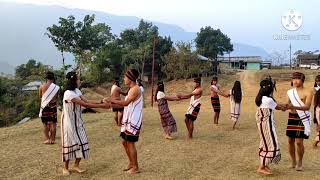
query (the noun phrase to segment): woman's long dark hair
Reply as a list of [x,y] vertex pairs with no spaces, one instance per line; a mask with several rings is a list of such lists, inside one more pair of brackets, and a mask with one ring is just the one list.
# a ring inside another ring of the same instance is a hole
[[232,89],[232,92],[231,93],[234,98],[234,101],[237,103],[241,103],[242,97],[242,93],[240,81],[235,81],[234,85]]
[[272,98],[271,94],[273,93],[273,89],[274,90],[272,81],[271,81],[267,79],[260,81],[260,89],[256,97],[255,102],[258,107],[262,104],[262,97],[265,96]]
[[74,90],[77,88],[77,82],[78,76],[76,72],[72,71],[70,72],[68,72],[66,76],[65,88],[64,91],[69,90],[73,91]]
[[320,90],[318,90],[315,95],[314,100],[314,106],[315,108],[319,106],[320,108]]
[[159,83],[158,81],[158,85],[157,88],[155,92],[154,99],[156,103],[157,101],[157,94],[159,91],[164,93],[164,85],[162,81],[160,81]]
[[317,75],[315,79],[315,82],[314,87],[317,87],[317,82],[320,81],[320,75]]
[[144,87],[142,83],[142,80],[141,79],[137,79],[138,86],[139,86],[142,87],[140,86]]

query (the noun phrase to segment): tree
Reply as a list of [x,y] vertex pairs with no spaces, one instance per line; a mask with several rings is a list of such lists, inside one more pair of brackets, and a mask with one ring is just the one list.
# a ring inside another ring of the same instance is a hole
[[77,39],[76,34],[75,19],[73,16],[69,16],[66,18],[59,17],[59,26],[54,24],[50,27],[47,28],[48,33],[45,33],[52,41],[56,47],[61,53],[63,66],[62,67],[64,73],[65,75],[66,68],[65,63],[64,52],[72,52],[72,48],[75,46],[74,43],[74,39]]
[[76,22],[74,16],[70,16],[66,19],[61,17],[59,19],[59,25],[54,25],[47,28],[48,32],[47,35],[53,42],[60,51],[64,52],[69,52],[73,54],[77,63],[77,67],[81,73],[82,65],[91,62],[94,58],[96,53],[107,44],[112,41],[114,37],[111,32],[111,28],[104,23],[100,23],[93,25],[95,19],[95,15],[86,15],[83,20]]
[[149,22],[147,22],[142,19],[139,23],[138,27],[134,29],[128,29],[124,31],[120,34],[121,40],[120,40],[124,48],[124,54],[123,58],[126,65],[128,66],[130,65],[137,69],[140,73],[142,78],[144,74],[145,64],[151,64],[152,59],[153,47],[153,41],[155,37],[157,39],[156,52],[156,59],[159,60],[159,65],[161,65],[161,56],[162,56],[170,51],[172,47],[172,42],[170,37],[163,37],[159,36],[158,27]]
[[123,66],[122,57],[123,52],[117,41],[114,42],[109,44],[99,51],[94,61],[89,66],[89,71],[87,71],[86,76],[85,75],[87,81],[92,85],[97,85],[101,84],[105,82],[109,82],[115,77],[119,77],[123,71],[124,70]]
[[167,54],[171,51],[173,43],[170,37],[171,36],[162,38],[164,37],[159,36],[157,40],[156,46],[155,59],[158,60],[158,69],[157,69],[159,74],[158,75],[159,78],[162,79],[163,74],[161,70],[164,64],[163,60],[164,62],[163,56]]
[[[204,27],[206,28],[201,28],[197,35],[196,39],[195,39],[197,51],[200,54],[209,58],[213,59],[215,64],[212,66],[216,67],[217,65],[217,59],[218,55],[222,56],[225,53],[229,53],[233,50],[233,46],[229,37],[221,32],[220,28],[216,30],[209,26]],[[214,72],[217,72],[217,69],[214,69]]]
[[161,70],[165,73],[167,79],[171,80],[172,79],[178,79],[183,78],[185,79],[193,76],[196,75],[196,76],[206,71],[211,68],[210,63],[205,61],[199,61],[196,52],[192,52],[191,47],[191,43],[181,42],[176,43],[176,48],[172,48],[172,50],[167,54],[163,56],[163,61],[164,59],[163,65]]
[[32,80],[36,80],[43,79],[46,72],[50,70],[51,72],[53,69],[52,67],[47,65],[44,65],[40,62],[35,61],[37,60],[31,59],[25,64],[22,64],[16,67],[15,75],[17,79],[21,79],[23,83],[24,82],[27,82]]
[[125,51],[124,60],[126,65],[131,65],[138,70],[141,76],[143,76],[144,72],[144,66],[146,62],[151,60],[152,56],[152,46],[153,38],[158,36],[158,29],[157,27],[152,25],[152,23],[147,22],[142,19],[139,23],[138,27],[134,29],[128,29],[124,31],[120,34],[121,40],[122,43]]
[[268,59],[274,63],[275,65],[280,66],[282,64],[286,63],[285,60],[288,59],[287,55],[285,51],[282,53],[277,51],[273,51],[268,57]]

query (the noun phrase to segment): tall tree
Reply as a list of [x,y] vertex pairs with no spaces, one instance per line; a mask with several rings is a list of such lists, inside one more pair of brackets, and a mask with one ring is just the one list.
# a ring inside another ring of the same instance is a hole
[[94,24],[95,15],[86,15],[83,20],[76,22],[74,16],[69,16],[68,18],[64,18],[60,17],[59,25],[55,25],[48,27],[48,31],[47,35],[53,42],[60,51],[65,52],[69,52],[73,54],[77,63],[77,68],[81,71],[82,64],[85,63],[91,62],[97,52],[102,48],[108,43],[112,41],[114,37],[111,32],[111,28],[104,23],[100,23]]
[[55,24],[50,27],[46,28],[48,32],[45,33],[52,41],[56,47],[61,53],[62,59],[62,68],[65,75],[66,68],[64,54],[64,52],[72,52],[72,48],[75,46],[74,43],[74,39],[77,39],[76,34],[75,19],[73,16],[69,16],[66,18],[59,17],[59,25],[55,25]]
[[158,61],[158,69],[157,67],[158,72],[158,76],[161,80],[163,77],[163,72],[161,71],[162,67],[164,64],[164,55],[168,54],[171,50],[173,46],[173,43],[170,37],[163,37],[159,36],[156,45],[156,57],[155,57]]
[[206,61],[199,61],[197,57],[197,53],[193,51],[192,52],[192,48],[191,43],[182,42],[178,42],[175,48],[173,48],[170,52],[163,56],[163,67],[162,65],[161,71],[165,73],[167,79],[174,79],[185,78],[185,79],[202,73],[208,71],[208,69],[211,69],[210,63]]
[[[220,28],[216,30],[209,26],[200,29],[200,32],[197,33],[197,36],[195,40],[198,53],[205,56],[210,58],[213,59],[215,64],[212,65],[217,68],[217,59],[218,55],[222,55],[221,56],[225,53],[229,53],[233,50],[233,46],[229,37],[221,32]],[[217,73],[217,69],[213,69],[215,70],[213,71]]]
[[158,64],[161,64],[161,56],[162,56],[170,51],[172,47],[172,42],[170,37],[163,37],[159,36],[158,27],[149,22],[147,22],[142,19],[139,23],[138,27],[134,29],[128,29],[124,31],[120,34],[121,40],[125,51],[125,55],[123,56],[124,60],[127,65],[132,65],[140,71],[141,77],[144,75],[145,64],[151,64],[153,49],[153,41],[155,37],[157,40],[157,45],[155,50],[156,52],[156,59],[159,60]]
[[41,62],[37,62],[36,60],[32,59],[30,59],[26,64],[22,64],[16,67],[15,75],[17,79],[27,82],[31,80],[39,80],[43,79],[45,72],[49,70],[53,70],[53,68],[51,66],[42,64]]

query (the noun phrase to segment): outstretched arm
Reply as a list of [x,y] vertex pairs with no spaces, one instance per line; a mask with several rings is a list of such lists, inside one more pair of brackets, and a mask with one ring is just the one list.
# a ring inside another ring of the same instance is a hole
[[127,106],[133,101],[137,99],[137,97],[141,96],[140,95],[140,91],[136,88],[132,89],[132,90],[128,92],[128,96],[127,96],[126,100],[122,100],[110,99],[110,102],[121,106]]
[[88,108],[102,108],[109,109],[111,107],[110,104],[111,103],[102,103],[96,104],[83,101],[81,98],[73,98],[71,101],[74,103],[79,104],[81,106]]
[[192,93],[185,94],[179,93],[181,94],[177,94],[177,97],[181,99],[188,99],[192,96],[196,96],[201,95],[202,91],[198,89],[198,90],[192,92]]
[[177,101],[181,99],[176,96],[165,96],[164,98],[169,101]]
[[281,104],[279,102],[275,108],[277,110],[285,111],[289,108],[287,108],[287,104]]

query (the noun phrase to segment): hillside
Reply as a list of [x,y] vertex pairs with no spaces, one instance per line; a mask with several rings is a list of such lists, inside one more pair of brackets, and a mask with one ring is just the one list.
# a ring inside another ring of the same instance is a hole
[[[82,20],[85,15],[90,14],[96,14],[96,22],[103,22],[107,24],[112,28],[112,32],[117,35],[122,31],[128,28],[133,28],[137,27],[140,19],[138,17],[130,16],[119,16],[106,13],[77,9],[73,9],[56,6],[41,6],[37,5],[0,2],[0,21],[1,25],[0,32],[0,47],[3,51],[0,55],[0,62],[5,62],[11,65],[10,72],[13,72],[15,66],[25,63],[32,58],[38,60],[42,63],[56,67],[61,67],[61,58],[60,54],[56,49],[53,44],[47,36],[45,36],[46,28],[58,23],[59,17],[66,17],[73,14],[77,20]],[[176,25],[169,24],[158,22],[153,22],[157,27],[158,25],[160,35],[165,36],[170,36],[174,42],[181,41],[192,41],[196,36],[196,32],[189,32]],[[241,43],[233,42],[235,51],[231,53],[232,56],[243,55],[259,55],[266,58],[269,54],[263,49],[259,47],[251,46]],[[73,56],[69,54],[66,54],[66,64],[73,64]],[[4,72],[2,68],[0,68],[0,72]]]

